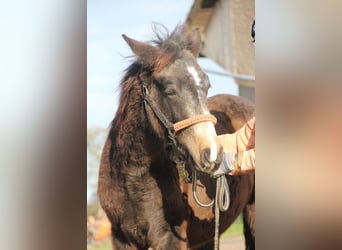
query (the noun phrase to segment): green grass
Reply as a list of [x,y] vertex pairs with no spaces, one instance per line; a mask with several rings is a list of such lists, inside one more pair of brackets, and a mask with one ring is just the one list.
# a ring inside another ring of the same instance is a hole
[[226,237],[238,235],[243,234],[243,225],[242,216],[240,215],[235,221],[222,235],[222,237]]

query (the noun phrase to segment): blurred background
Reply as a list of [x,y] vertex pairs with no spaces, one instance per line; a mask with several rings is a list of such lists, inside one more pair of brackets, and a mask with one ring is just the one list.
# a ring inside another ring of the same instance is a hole
[[[200,1],[206,4],[197,11],[192,9],[195,2],[185,0],[172,3],[173,7],[165,5],[168,1],[154,2],[153,14],[146,15],[145,6],[149,1],[139,1],[125,12],[120,3],[133,1],[116,1],[113,7],[109,8],[110,1],[28,0],[13,0],[0,2],[0,119],[0,199],[0,249],[30,249],[34,250],[87,249],[87,204],[94,196],[88,191],[89,161],[96,161],[89,155],[88,128],[106,129],[115,113],[116,105],[116,86],[125,67],[124,57],[131,54],[121,38],[122,32],[136,39],[151,40],[151,22],[162,22],[170,29],[180,22],[193,20],[207,12],[213,22],[221,15],[214,14],[228,4],[242,1]],[[255,64],[256,79],[255,100],[258,120],[256,136],[257,153],[256,190],[256,249],[341,249],[342,215],[341,155],[342,101],[341,94],[342,42],[342,2],[338,0],[317,1],[301,0],[276,1],[260,0],[255,3],[255,14],[258,32],[256,45]],[[225,64],[214,58],[204,46],[203,55],[215,62],[214,71],[224,70],[223,81],[216,80],[210,75],[214,91],[243,94],[236,76],[232,84],[226,74],[255,75],[252,66],[237,70],[240,64],[229,63]],[[92,37],[105,42],[101,35],[108,34],[112,37],[107,39],[109,51],[101,51],[102,46],[98,46],[98,53],[107,54],[106,59],[98,60],[98,67],[108,71],[97,75],[108,79],[92,81],[90,76],[95,59],[91,56]],[[229,29],[237,37],[238,21],[233,21],[234,15],[230,11],[217,34]],[[141,32],[133,33],[132,29],[124,28],[116,34],[112,33],[116,26],[123,26],[133,18],[131,12],[140,19],[131,26],[146,25]],[[108,105],[93,101],[101,87],[108,96]],[[92,18],[97,14],[104,17],[93,31],[99,34],[97,38],[92,35]],[[252,14],[235,9],[235,17],[245,19],[253,18]],[[205,32],[205,46],[209,43],[212,27],[209,21]],[[235,41],[243,47],[250,38],[248,28],[246,37]],[[119,58],[120,62],[108,64],[103,61]],[[109,19],[124,13],[123,17],[113,22]],[[89,118],[98,112],[103,118]],[[224,43],[232,45],[233,37]],[[109,7],[101,12],[102,5]],[[91,86],[92,82],[98,84],[96,88]],[[249,21],[240,23],[250,26]],[[181,12],[176,21],[172,19]],[[105,27],[110,32],[101,32]],[[232,85],[236,92],[229,90]],[[190,13],[197,13],[193,18]],[[157,17],[162,12],[163,16]]]

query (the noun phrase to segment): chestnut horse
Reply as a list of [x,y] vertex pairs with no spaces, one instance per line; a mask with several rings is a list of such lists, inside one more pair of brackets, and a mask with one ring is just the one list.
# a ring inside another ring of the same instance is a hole
[[[201,41],[198,31],[189,32],[183,27],[178,27],[164,38],[156,31],[157,39],[153,45],[123,36],[137,58],[127,70],[121,84],[121,92],[119,106],[103,149],[100,165],[98,188],[99,200],[111,223],[113,249],[205,249],[213,249],[214,227],[214,218],[213,207],[200,207],[194,200],[191,191],[193,185],[184,179],[193,171],[200,171],[197,182],[197,195],[202,202],[210,202],[215,196],[215,181],[210,175],[222,160],[222,148],[218,141],[214,125],[217,121],[210,113],[208,105],[207,92],[210,85],[208,78],[196,61],[200,49]],[[220,104],[220,96],[212,98],[209,102],[212,114],[216,116],[219,122],[216,126],[218,132],[233,132],[250,117],[253,107],[237,97],[230,97]],[[228,211],[220,214],[220,233],[224,231],[249,204],[253,205],[254,176],[240,176],[238,177],[228,177],[231,204]],[[252,221],[246,216],[248,225],[253,225]],[[233,103],[231,107],[226,107],[228,103]],[[249,217],[253,219],[253,213],[249,213]],[[249,230],[251,237],[255,231]]]

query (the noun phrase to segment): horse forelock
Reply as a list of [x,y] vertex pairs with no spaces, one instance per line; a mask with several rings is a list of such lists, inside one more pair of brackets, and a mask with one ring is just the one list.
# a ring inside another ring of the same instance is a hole
[[168,65],[175,61],[175,60],[181,56],[181,52],[189,47],[192,42],[192,36],[188,32],[186,26],[177,26],[170,34],[164,26],[160,25],[154,25],[154,32],[157,38],[157,39],[152,41],[153,44],[158,47],[159,51],[159,55],[157,56],[152,64],[155,72],[159,72]]

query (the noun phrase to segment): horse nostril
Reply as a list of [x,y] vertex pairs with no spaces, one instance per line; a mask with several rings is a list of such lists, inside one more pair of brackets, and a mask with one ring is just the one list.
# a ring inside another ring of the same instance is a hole
[[210,161],[210,150],[211,149],[207,148],[203,150],[201,154],[201,161],[203,162]]
[[210,148],[204,148],[206,149],[202,150],[201,155],[201,162],[203,167],[206,168],[210,168],[212,167],[214,162],[213,161],[211,158],[211,153]]

